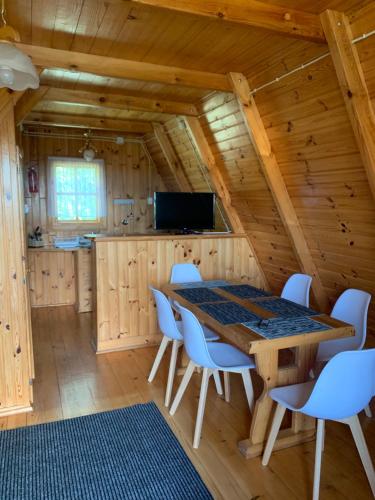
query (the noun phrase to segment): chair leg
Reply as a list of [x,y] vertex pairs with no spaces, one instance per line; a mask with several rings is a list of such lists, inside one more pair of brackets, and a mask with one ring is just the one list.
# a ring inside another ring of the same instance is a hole
[[368,418],[372,418],[373,417],[372,412],[370,406],[371,405],[369,405],[365,407],[365,413]]
[[216,390],[219,395],[223,395],[223,390],[221,381],[220,376],[220,374],[218,370],[214,370],[213,373],[214,380],[215,382]]
[[350,427],[354,440],[362,462],[364,468],[372,491],[373,496],[375,497],[375,474],[374,469],[365,439],[363,433],[361,425],[359,420],[358,415],[356,415],[346,420],[346,422]]
[[160,364],[162,358],[164,354],[170,340],[168,337],[165,336],[164,335],[160,345],[155,359],[148,378],[148,382],[152,382],[155,376]]
[[230,401],[230,373],[228,372],[224,372],[224,388],[225,400],[228,404]]
[[270,432],[262,459],[262,465],[267,466],[275,443],[277,435],[279,431],[281,424],[283,418],[286,410],[287,409],[278,403],[273,420],[272,425]]
[[174,415],[180,402],[188,384],[195,369],[196,366],[191,360],[186,368],[185,373],[183,377],[170,410],[170,415]]
[[165,397],[165,401],[164,403],[167,408],[170,403],[171,395],[172,391],[175,372],[177,359],[178,350],[182,343],[181,341],[177,340],[173,340],[172,347],[170,362],[169,369],[167,385]]
[[242,376],[248,404],[251,412],[253,412],[254,406],[254,394],[252,382],[250,372],[251,371],[247,369],[242,372]]
[[319,500],[320,481],[321,469],[322,455],[324,443],[324,435],[325,421],[322,419],[318,419],[317,424],[316,446],[315,453],[314,475],[313,494],[313,500]]
[[198,408],[196,423],[194,436],[193,443],[193,448],[198,448],[199,446],[204,413],[205,406],[208,386],[209,378],[213,371],[208,368],[204,368],[202,378]]

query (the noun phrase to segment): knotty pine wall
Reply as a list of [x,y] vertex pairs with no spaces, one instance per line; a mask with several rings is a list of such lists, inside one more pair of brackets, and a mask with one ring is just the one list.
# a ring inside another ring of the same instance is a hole
[[0,93],[0,222],[2,234],[0,240],[0,354],[0,416],[31,410],[32,396],[32,387],[31,382],[34,374],[30,319],[30,308],[26,277],[26,250],[24,237],[23,212],[22,174],[18,161],[15,138],[15,129],[12,98],[3,88]]
[[[149,161],[140,144],[130,143],[119,145],[105,141],[96,141],[92,142],[98,150],[97,157],[104,159],[106,170],[107,192],[107,217],[105,227],[97,228],[102,232],[117,234],[145,233],[152,230],[153,216],[153,207],[147,204],[147,196],[152,195],[154,191],[165,191],[165,186],[154,166],[149,167]],[[60,156],[75,157],[79,156],[78,151],[83,143],[78,140],[70,140],[66,132],[66,138],[46,137],[32,137],[23,135],[22,142],[24,154],[25,182],[25,190],[26,202],[30,208],[30,213],[26,216],[27,226],[27,231],[30,232],[38,225],[43,228],[43,233],[48,233],[49,237],[56,234],[64,234],[60,231],[52,230],[49,226],[47,214],[47,197],[46,174],[48,156]],[[38,169],[40,187],[38,194],[29,194],[26,178],[26,171],[30,162],[35,163]],[[114,205],[112,201],[117,198],[133,198],[135,202],[134,206],[126,205]],[[127,226],[121,225],[121,220],[125,218],[133,208],[134,217]],[[83,234],[88,230],[77,226],[77,230],[69,232],[75,234]]]
[[[210,177],[205,166],[201,164],[200,160],[195,151],[193,144],[188,135],[186,128],[184,128],[182,119],[177,117],[170,120],[164,124],[165,129],[172,146],[180,161],[186,177],[190,184],[193,192],[209,192],[213,190],[210,181]],[[175,179],[170,175],[170,171],[160,147],[154,135],[150,135],[147,139],[147,146],[152,158],[166,185],[169,191],[180,191]],[[225,213],[219,201],[216,207],[215,217],[216,231],[226,231],[227,227],[223,217],[225,217]]]
[[[365,172],[341,93],[331,59],[327,58],[257,93],[256,100],[289,192],[321,279],[332,305],[342,291],[351,287],[366,290],[374,296],[369,315],[369,329],[375,331],[375,204],[370,192]],[[236,103],[231,95],[217,94],[201,104],[203,114],[201,121],[225,177],[235,205],[253,242],[255,250],[271,287],[278,292],[289,274],[299,270],[291,247],[259,167],[257,158],[248,138]],[[375,36],[367,41],[357,44],[371,95],[375,96]],[[253,80],[254,87],[264,82],[263,78]]]

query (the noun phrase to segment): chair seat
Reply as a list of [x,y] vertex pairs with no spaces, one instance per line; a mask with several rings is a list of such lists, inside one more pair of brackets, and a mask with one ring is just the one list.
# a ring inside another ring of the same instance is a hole
[[[220,338],[221,337],[205,326],[203,324],[202,326],[205,338],[206,341],[210,341],[210,342],[219,340]],[[183,336],[182,321],[176,321],[176,323],[177,327],[181,334]]]
[[276,388],[272,389],[269,393],[269,396],[275,401],[279,403],[283,406],[293,411],[297,411],[303,407],[309,398],[312,391],[315,385],[316,381],[314,380],[304,383],[296,384],[288,386]]
[[247,355],[233,346],[229,344],[217,342],[212,342],[206,346],[212,359],[219,369],[223,371],[239,372],[245,369],[250,369],[255,368],[255,362],[253,357]]

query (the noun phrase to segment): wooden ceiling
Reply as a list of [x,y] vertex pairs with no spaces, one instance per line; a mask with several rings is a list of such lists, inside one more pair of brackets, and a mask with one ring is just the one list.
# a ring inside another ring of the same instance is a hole
[[[142,2],[155,4],[155,0],[13,0],[7,1],[7,21],[20,31],[22,43],[26,44],[129,60],[207,72],[223,75],[231,71],[240,72],[247,76],[254,87],[326,51],[326,44],[293,38],[268,30],[233,22],[145,5]],[[182,85],[177,81],[172,85],[135,79],[109,77],[77,70],[54,68],[52,62],[41,74],[41,83],[50,87],[84,91],[93,91],[97,93],[143,97],[186,103],[197,103],[212,92],[208,84],[206,89]],[[164,121],[172,116],[152,110],[113,109],[109,107],[61,103],[44,98],[42,102],[34,106],[33,113],[68,114],[124,120]],[[349,12],[367,4],[370,0],[329,0],[313,2],[306,0],[265,0],[259,5],[276,6],[317,14],[329,7]],[[235,7],[239,0],[228,3]]]

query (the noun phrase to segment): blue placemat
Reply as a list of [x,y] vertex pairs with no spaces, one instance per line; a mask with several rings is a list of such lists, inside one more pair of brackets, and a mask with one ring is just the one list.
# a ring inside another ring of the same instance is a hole
[[185,299],[194,304],[199,304],[207,302],[227,301],[227,299],[219,295],[208,288],[204,288],[200,288],[182,289],[176,289],[175,292],[176,293]]
[[248,299],[268,296],[272,294],[268,292],[247,284],[237,285],[221,286],[220,288],[225,291],[237,297],[244,299]]
[[228,282],[224,280],[206,280],[208,281],[189,282],[181,283],[177,283],[183,288],[199,288],[203,287],[208,288],[214,288],[221,287],[229,284],[228,283]]
[[270,312],[274,313],[278,316],[286,318],[292,317],[303,316],[314,316],[322,314],[314,310],[300,305],[285,299],[279,298],[270,298],[257,303],[257,305],[266,310]]
[[257,320],[258,322],[261,318],[258,315],[250,311],[238,304],[233,302],[225,302],[218,304],[204,304],[199,306],[200,309],[208,314],[223,325],[232,324],[240,323]]
[[252,330],[267,339],[273,339],[297,335],[303,333],[310,333],[318,331],[322,331],[331,329],[331,327],[309,318],[302,316],[291,318],[276,318],[254,322],[256,321],[251,321],[243,323],[244,326]]

